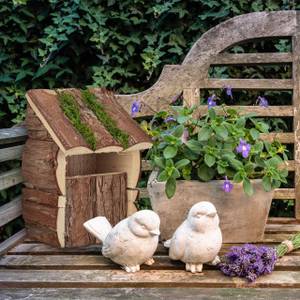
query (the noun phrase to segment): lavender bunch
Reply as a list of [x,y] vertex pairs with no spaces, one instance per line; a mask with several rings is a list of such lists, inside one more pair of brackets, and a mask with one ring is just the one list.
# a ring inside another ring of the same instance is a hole
[[287,240],[282,242],[281,244],[276,247],[277,255],[278,259],[279,258],[292,251],[296,249],[300,248],[300,233],[298,233],[294,235]]
[[219,265],[220,270],[226,275],[232,277],[236,276],[245,278],[251,282],[255,281],[258,276],[268,274],[273,271],[277,258],[276,248],[274,248],[263,246],[257,246],[250,244],[246,244],[242,246],[235,246],[231,247],[229,252],[223,257],[222,261]]

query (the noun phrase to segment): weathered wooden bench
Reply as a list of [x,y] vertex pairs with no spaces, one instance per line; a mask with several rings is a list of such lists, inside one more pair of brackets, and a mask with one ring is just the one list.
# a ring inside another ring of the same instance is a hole
[[[269,117],[293,117],[294,132],[284,133],[272,133],[263,137],[267,140],[277,139],[286,144],[294,144],[294,160],[288,161],[288,169],[295,174],[295,188],[280,188],[275,191],[274,200],[281,201],[285,199],[295,199],[295,214],[293,218],[269,218],[263,244],[272,245],[282,241],[292,234],[300,231],[300,128],[299,124],[300,108],[300,12],[291,11],[269,13],[265,12],[248,14],[234,18],[214,28],[202,36],[195,44],[181,65],[166,66],[156,84],[144,92],[133,95],[118,95],[119,102],[129,111],[132,101],[138,97],[142,103],[142,109],[138,116],[151,116],[156,110],[167,109],[173,96],[182,93],[187,105],[198,103],[200,89],[219,89],[230,85],[233,89],[272,90],[289,90],[293,92],[293,104],[288,106],[271,106],[267,109],[257,106],[240,106],[242,113],[255,112],[258,116]],[[299,299],[300,277],[300,250],[294,252],[281,259],[272,274],[258,279],[255,283],[250,284],[241,279],[225,277],[215,267],[206,266],[203,274],[185,273],[183,263],[170,261],[165,250],[161,245],[155,256],[156,263],[151,266],[143,266],[141,272],[130,274],[123,272],[119,267],[100,255],[100,246],[91,246],[83,248],[59,249],[26,239],[26,231],[23,229],[5,241],[0,246],[0,299],[65,299],[69,298],[106,299],[150,298],[169,299],[209,299]],[[209,79],[208,72],[210,66],[274,64],[291,63],[293,67],[292,79]],[[292,37],[292,53],[253,53],[233,54],[224,52],[231,46],[248,40],[269,38],[270,37]],[[26,138],[26,131],[23,127],[0,130],[0,162],[20,159],[24,142]],[[0,207],[0,227],[22,215],[21,195]],[[0,174],[0,190],[6,189],[22,182],[21,170],[17,168]],[[149,163],[145,160],[142,165],[142,171],[150,171]],[[147,197],[147,191],[141,188],[139,197]],[[222,254],[226,251],[230,245],[223,245]],[[205,112],[207,106],[202,106],[199,112]]]

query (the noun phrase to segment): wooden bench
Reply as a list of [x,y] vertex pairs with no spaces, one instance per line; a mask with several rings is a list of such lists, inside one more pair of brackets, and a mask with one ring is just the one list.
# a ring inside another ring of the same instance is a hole
[[[293,218],[269,218],[263,244],[273,245],[300,231],[300,140],[300,128],[299,124],[300,108],[300,12],[293,11],[269,12],[247,14],[231,19],[207,32],[195,44],[181,65],[166,66],[156,84],[144,92],[133,95],[118,95],[119,100],[129,113],[132,102],[138,97],[142,103],[142,109],[138,116],[150,116],[156,111],[168,108],[171,99],[182,92],[187,105],[198,103],[201,89],[220,89],[227,85],[235,89],[280,90],[293,90],[293,104],[289,106],[273,106],[268,109],[257,106],[238,107],[244,112],[256,112],[257,116],[293,117],[294,132],[286,133],[272,133],[263,137],[268,140],[278,139],[283,143],[294,144],[294,160],[288,161],[288,169],[295,174],[295,187],[276,189],[274,198],[278,201],[285,199],[295,199],[295,214]],[[140,297],[146,299],[230,299],[238,297],[238,299],[299,299],[300,279],[300,250],[294,252],[281,259],[272,274],[258,279],[255,283],[250,284],[241,279],[225,277],[215,267],[205,266],[203,274],[193,274],[185,272],[183,263],[170,261],[166,250],[160,245],[155,256],[156,263],[152,266],[142,266],[142,272],[127,274],[116,265],[100,255],[100,246],[71,249],[58,249],[26,239],[26,231],[23,229],[5,241],[0,246],[0,295],[0,299],[66,299],[70,298],[79,299],[128,299]],[[210,79],[207,74],[210,66],[232,65],[275,64],[280,63],[293,63],[293,75],[291,79]],[[292,37],[293,48],[291,53],[255,53],[233,54],[224,52],[231,46],[249,40],[270,37]],[[26,138],[26,131],[23,127],[0,130],[0,162],[21,158],[23,144]],[[0,227],[22,215],[21,197],[18,196],[0,208]],[[17,168],[0,174],[0,190],[6,189],[22,182],[21,170]],[[146,172],[151,169],[148,162],[144,161],[141,169]],[[147,191],[141,188],[139,197],[147,197]],[[223,245],[222,254],[226,251],[230,245]],[[199,113],[205,112],[208,107],[202,106]]]

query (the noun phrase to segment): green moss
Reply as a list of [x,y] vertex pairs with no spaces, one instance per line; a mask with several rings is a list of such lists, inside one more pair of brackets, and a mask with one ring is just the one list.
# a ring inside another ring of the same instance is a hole
[[88,90],[82,90],[81,92],[83,100],[84,100],[88,108],[93,111],[93,112],[97,118],[111,135],[116,140],[125,148],[128,148],[129,140],[128,142],[129,136],[118,128],[116,122],[109,115],[104,109],[104,107],[97,100],[96,96]]
[[87,124],[83,123],[80,117],[80,110],[73,95],[63,92],[58,92],[58,98],[60,103],[60,107],[61,107],[65,115],[70,121],[72,124],[83,137],[89,146],[94,150],[96,149],[96,139],[94,134],[90,127]]

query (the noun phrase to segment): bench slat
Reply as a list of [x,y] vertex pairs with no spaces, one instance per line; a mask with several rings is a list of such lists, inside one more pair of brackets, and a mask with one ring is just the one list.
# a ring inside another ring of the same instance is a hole
[[27,132],[26,128],[22,126],[18,127],[6,128],[0,129],[0,145],[9,144],[18,142],[25,141],[27,137]]
[[5,242],[0,243],[0,255],[2,255],[6,253],[9,249],[13,247],[18,243],[24,239],[26,235],[26,229],[23,229],[18,232],[4,241]]
[[13,220],[18,217],[22,214],[22,209],[21,196],[18,196],[12,200],[8,203],[0,207],[0,226],[2,226]]
[[[90,269],[115,269],[119,271],[120,267],[109,259],[99,255],[7,255],[0,259],[0,268],[15,269],[61,269],[65,270]],[[167,270],[169,269],[184,270],[184,264],[179,261],[173,261],[166,255],[159,256],[154,256],[155,263],[151,266],[142,265],[141,269],[146,270]],[[300,271],[300,257],[298,251],[298,255],[288,256],[282,257],[277,263],[276,270],[282,270],[291,271],[295,270]],[[205,265],[204,270],[212,269],[217,269],[217,267]],[[224,250],[219,254],[224,255]]]
[[229,86],[234,89],[258,90],[293,90],[293,79],[208,79],[201,88],[212,89],[221,89],[225,86]]
[[0,162],[8,161],[10,160],[21,159],[22,155],[22,151],[24,147],[24,145],[19,145],[17,146],[10,147],[8,148],[4,148],[0,149]]
[[21,169],[20,168],[16,168],[0,174],[0,190],[2,190],[18,184],[22,182],[23,180],[21,173]]
[[158,271],[150,270],[145,270],[135,273],[126,273],[122,270],[21,270],[23,271],[4,269],[0,270],[0,288],[23,288],[64,287],[100,287],[104,288],[113,287],[205,287],[215,288],[220,287],[261,287],[284,288],[300,288],[300,272],[290,271],[274,271],[271,275],[258,278],[255,282],[250,284],[243,279],[227,277],[223,275],[219,271],[209,270],[205,271],[201,274],[194,274],[180,270],[162,270]]
[[237,54],[225,53],[221,53],[216,56],[211,65],[254,65],[261,64],[288,63],[293,61],[293,57],[291,52],[275,53],[241,53]]
[[[293,106],[270,106],[267,108],[259,106],[225,106],[225,110],[231,108],[235,109],[240,113],[238,114],[243,115],[251,113],[255,113],[255,116],[264,117],[268,117],[272,116],[277,117],[290,117],[294,116],[294,110]],[[201,116],[208,112],[208,106],[206,105],[201,105],[198,110]],[[215,111],[220,115],[224,115],[225,113],[224,109],[221,107],[215,107]]]
[[159,299],[165,299],[208,300],[206,299],[215,300],[235,299],[244,300],[254,299],[265,300],[286,300],[297,299],[300,293],[300,289],[264,288],[266,289],[254,288],[224,288],[220,289],[204,288],[193,288],[189,287],[190,288],[107,288],[103,289],[93,288],[42,288],[36,289],[32,288],[22,289],[18,288],[14,289],[1,289],[1,294],[4,299],[21,299],[32,300],[41,299],[45,300],[52,299],[87,299],[91,300],[106,299],[114,300],[121,299],[150,299],[154,300]]

